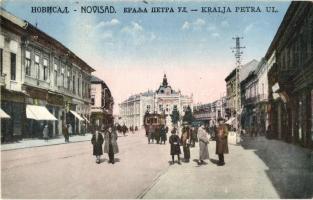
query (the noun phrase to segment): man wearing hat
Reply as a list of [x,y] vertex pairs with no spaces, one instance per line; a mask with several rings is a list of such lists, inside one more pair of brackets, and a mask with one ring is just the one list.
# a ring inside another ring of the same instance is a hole
[[185,162],[189,162],[190,158],[190,145],[191,131],[189,127],[187,122],[183,122],[183,126],[182,131],[181,139],[183,147],[184,156]]
[[218,125],[216,129],[216,154],[217,154],[219,158],[219,162],[218,165],[221,166],[225,164],[224,159],[224,154],[228,154],[229,153],[228,146],[227,138],[228,136],[228,129],[226,124],[224,122],[226,121],[222,118],[218,118]]

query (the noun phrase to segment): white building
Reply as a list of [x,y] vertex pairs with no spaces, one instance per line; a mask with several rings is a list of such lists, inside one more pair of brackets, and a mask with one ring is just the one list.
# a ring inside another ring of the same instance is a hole
[[170,115],[175,105],[176,106],[181,116],[184,115],[184,111],[189,105],[192,110],[193,99],[192,95],[190,96],[182,95],[180,91],[176,91],[172,89],[172,87],[168,84],[166,75],[164,75],[163,82],[155,92],[149,91],[130,96],[128,99],[119,104],[119,108],[120,108],[119,112],[122,124],[123,122],[127,126],[132,126],[143,127],[143,119],[146,112],[153,113],[165,113],[167,116],[166,120],[166,124],[171,125],[171,120]]

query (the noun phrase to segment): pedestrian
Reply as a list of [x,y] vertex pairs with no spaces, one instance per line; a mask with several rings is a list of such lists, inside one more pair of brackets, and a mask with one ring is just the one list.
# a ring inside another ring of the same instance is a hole
[[185,162],[189,162],[190,158],[190,139],[191,135],[189,126],[188,126],[187,122],[184,122],[183,125],[181,137],[182,147],[183,145],[184,158]]
[[172,160],[171,164],[174,164],[174,156],[177,155],[178,159],[178,164],[182,164],[180,162],[180,156],[181,152],[180,147],[180,140],[178,135],[176,134],[177,130],[175,127],[171,132],[172,135],[169,138],[169,142],[171,146],[170,151],[171,157],[172,155]]
[[48,133],[48,126],[49,125],[45,124],[43,130],[43,138],[47,143],[48,141],[48,136],[49,138]]
[[107,153],[109,158],[109,163],[115,164],[114,155],[115,153],[116,155],[119,151],[117,143],[117,134],[115,129],[111,126],[105,131],[104,138],[105,142],[104,149],[104,153]]
[[199,160],[198,164],[203,164],[204,162],[203,160],[209,159],[209,155],[208,146],[209,142],[207,130],[206,132],[204,125],[202,124],[198,130],[197,136],[199,141]]
[[155,129],[154,134],[155,132],[154,136],[157,144],[159,144],[160,140],[160,128],[159,127],[155,127]]
[[68,127],[68,132],[69,136],[72,136],[73,132],[72,130],[72,126],[69,122]]
[[69,143],[69,137],[68,128],[66,124],[64,122],[62,129],[63,135],[65,139],[66,144],[68,141]]
[[147,131],[148,143],[149,145],[152,140],[153,143],[153,137],[152,139],[153,131],[153,126],[152,125],[148,125],[146,131]]
[[125,133],[126,135],[127,129],[127,128],[125,124],[124,124],[122,128],[123,135],[126,136]]
[[221,166],[225,164],[224,158],[224,154],[228,154],[229,153],[228,146],[227,137],[228,139],[228,131],[227,126],[224,122],[226,121],[222,118],[218,118],[218,122],[219,124],[216,130],[216,154],[218,155],[219,159],[218,165]]
[[162,126],[161,124],[160,132],[161,144],[164,143],[164,145],[167,139],[166,129],[164,123]]
[[104,139],[101,133],[97,130],[93,129],[92,132],[93,133],[92,137],[91,142],[93,146],[93,155],[96,156],[96,163],[99,164],[100,164],[100,156],[103,155],[102,145],[104,141]]

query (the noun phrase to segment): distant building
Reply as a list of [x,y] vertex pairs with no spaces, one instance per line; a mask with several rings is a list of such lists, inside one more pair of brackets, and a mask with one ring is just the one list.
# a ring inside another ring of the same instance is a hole
[[166,118],[166,122],[169,126],[171,124],[171,120],[170,115],[174,107],[176,105],[181,116],[184,114],[185,109],[189,106],[192,108],[193,100],[192,95],[190,96],[182,95],[180,91],[176,91],[172,89],[172,88],[168,83],[166,75],[164,75],[163,80],[161,84],[158,89],[154,93],[153,91],[149,91],[131,96],[126,100],[119,104],[121,121],[127,125],[125,126],[132,126],[143,127],[143,119],[146,112],[153,113],[159,113],[159,114],[163,113],[167,116]]
[[[237,100],[237,97],[241,99],[241,94],[236,95],[236,69],[235,69],[225,78],[226,84],[226,111],[226,117],[230,119],[236,117],[236,107],[239,109],[237,110],[242,110],[242,104],[241,106],[240,101],[242,99]],[[256,69],[258,65],[258,61],[254,59],[254,60],[251,61],[242,66],[241,67],[239,76],[240,80],[239,79],[238,87],[240,87],[240,82],[247,78],[250,72]],[[236,105],[236,101],[237,102],[237,106]]]
[[90,118],[92,126],[100,126],[98,127],[107,126],[113,124],[113,109],[114,101],[111,92],[109,88],[104,81],[100,79],[95,76],[92,76],[91,79],[91,116]]
[[217,123],[217,119],[221,117],[226,119],[226,97],[223,97],[211,103],[204,104],[200,104],[194,105],[193,110],[193,115],[196,121],[200,121],[205,123],[211,126],[215,125]]
[[83,128],[90,114],[90,75],[95,70],[91,67],[61,43],[31,24],[13,15],[1,8],[0,17],[1,17],[0,50],[0,74],[1,96],[1,108],[12,118],[6,119],[1,119],[1,131],[2,141],[9,141],[23,138],[42,137],[42,131],[44,123],[48,124],[50,138],[62,135],[62,123],[71,124],[72,128],[74,134],[79,134],[84,132]]

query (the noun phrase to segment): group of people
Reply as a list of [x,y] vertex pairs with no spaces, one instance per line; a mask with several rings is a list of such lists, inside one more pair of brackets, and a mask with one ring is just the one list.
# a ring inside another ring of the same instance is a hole
[[146,128],[146,135],[148,138],[148,144],[153,143],[154,143],[154,139],[155,140],[157,144],[165,144],[167,140],[167,135],[169,128],[167,126],[163,125],[159,126],[161,127],[159,128],[156,126],[152,125],[148,125]]
[[130,126],[129,128],[124,124],[122,125],[118,124],[115,126],[116,129],[119,133],[123,133],[124,136],[126,136],[126,134],[129,130],[130,131],[134,134],[135,131],[138,131],[138,127],[137,126],[133,127],[135,126]]
[[[171,132],[172,135],[170,136],[169,141],[171,148],[170,153],[172,157],[172,161],[171,164],[174,164],[174,160],[175,154],[178,158],[178,164],[180,164],[180,157],[181,151],[180,146],[183,146],[183,151],[185,163],[190,161],[190,148],[192,145],[192,140],[196,141],[192,136],[192,130],[187,123],[183,123],[183,127],[181,132],[181,137],[179,137],[177,128],[173,128]],[[224,158],[224,154],[229,153],[227,140],[228,134],[228,129],[223,118],[218,118],[218,125],[215,130],[216,150],[219,160],[217,165],[221,166],[225,164]],[[204,160],[209,159],[209,153],[208,149],[209,141],[207,129],[204,125],[201,125],[197,131],[197,138],[199,142],[199,155],[198,164],[200,165],[204,163]]]
[[[91,142],[93,146],[93,155],[96,156],[96,163],[100,164],[100,158],[103,153],[107,153],[109,158],[109,163],[113,164],[115,163],[114,156],[116,154],[120,151],[118,147],[117,142],[118,137],[116,132],[116,128],[112,125],[107,128],[103,129],[100,131],[96,128],[92,130],[92,137]],[[103,145],[104,142],[104,147]]]

